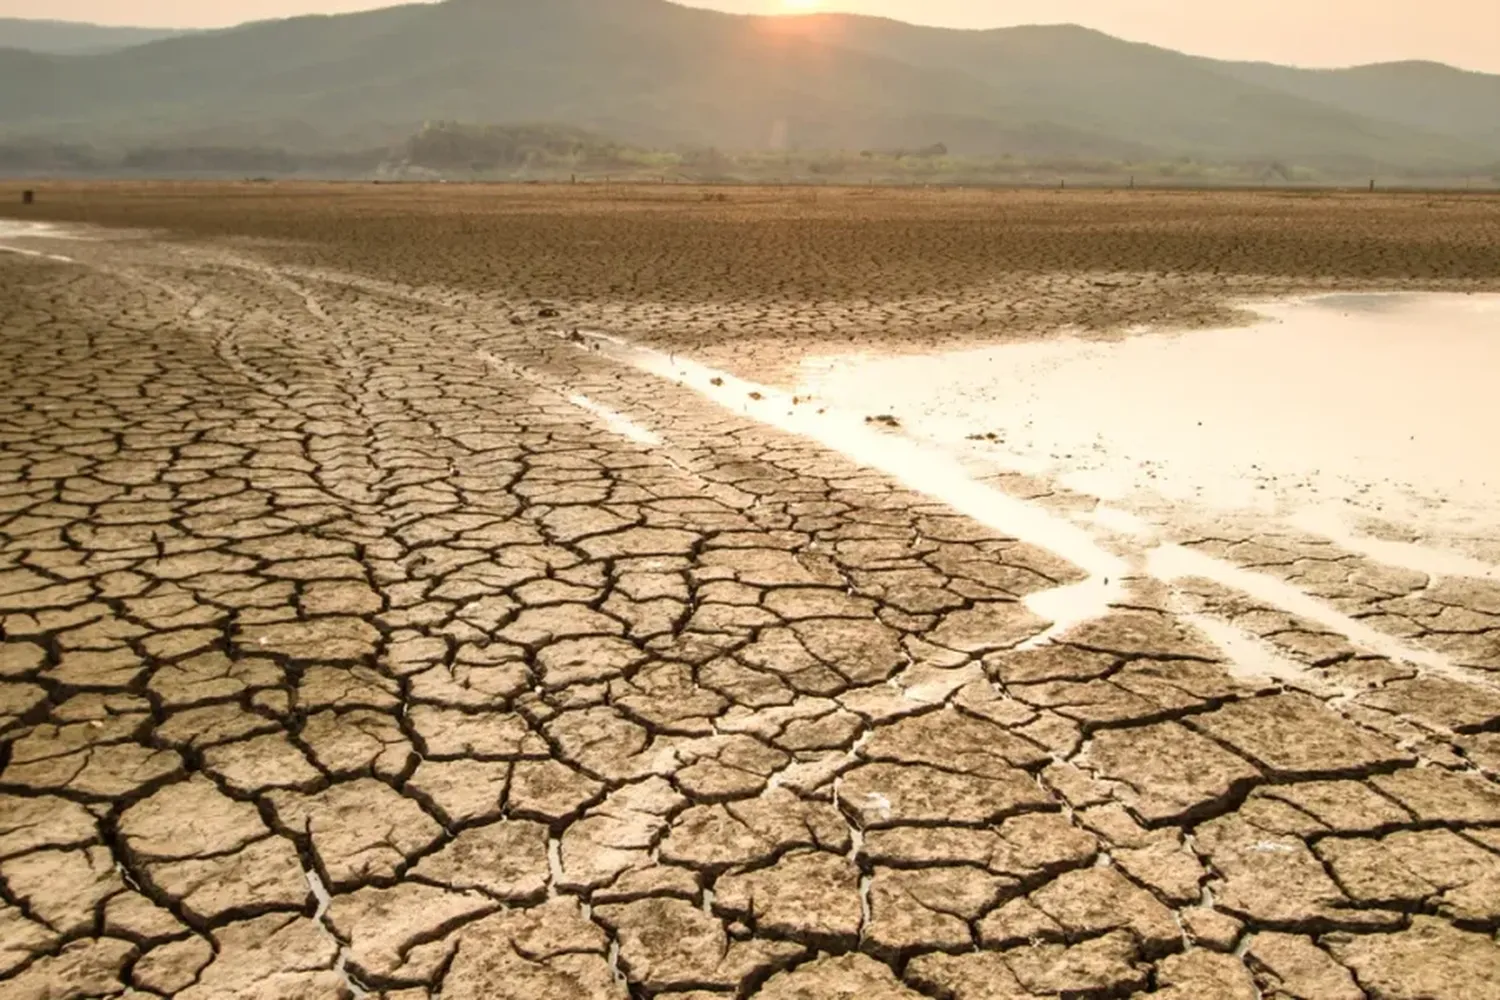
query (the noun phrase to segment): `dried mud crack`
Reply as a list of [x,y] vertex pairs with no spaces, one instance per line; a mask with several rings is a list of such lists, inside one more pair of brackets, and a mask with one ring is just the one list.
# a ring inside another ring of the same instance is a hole
[[[0,263],[0,771],[0,996],[22,998],[654,998],[1276,998],[1282,1000],[1487,1000],[1500,992],[1500,582],[1406,570],[1313,536],[1178,526],[1187,571],[1157,573],[1147,548],[1034,534],[1079,505],[1064,490],[999,482],[992,518],[760,413],[781,401],[769,384],[750,402],[732,374],[680,378],[630,361],[630,345],[577,336],[567,306],[344,272],[208,243],[102,240],[46,257],[3,255]],[[1058,593],[1099,598],[1086,616],[1058,625]]]

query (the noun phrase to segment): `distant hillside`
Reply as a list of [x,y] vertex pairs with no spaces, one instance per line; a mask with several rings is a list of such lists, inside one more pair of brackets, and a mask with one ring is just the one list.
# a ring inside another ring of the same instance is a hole
[[1221,72],[1247,82],[1276,89],[1358,115],[1438,132],[1492,147],[1500,144],[1500,76],[1469,72],[1431,62],[1409,61],[1334,71],[1297,69],[1261,63],[1214,63]]
[[186,33],[170,29],[115,27],[61,21],[0,18],[0,48],[13,48],[51,54],[94,54],[113,51]]
[[305,17],[163,40],[86,57],[0,51],[0,140],[140,144],[252,145],[324,152],[400,143],[430,120],[507,123],[552,122],[647,147],[712,146],[727,149],[919,149],[940,143],[959,156],[1206,160],[1300,166],[1345,173],[1368,171],[1457,172],[1500,164],[1499,77],[1407,64],[1324,73],[1205,60],[1068,26],[960,32],[847,15],[773,18],[735,16],[651,0],[452,0],[331,17]]

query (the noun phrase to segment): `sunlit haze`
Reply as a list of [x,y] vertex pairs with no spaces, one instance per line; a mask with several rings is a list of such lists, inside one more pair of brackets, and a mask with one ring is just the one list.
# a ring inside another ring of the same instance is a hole
[[[691,5],[742,13],[779,14],[826,10],[848,11],[936,25],[979,29],[1029,23],[1078,23],[1129,39],[1214,57],[1263,60],[1310,66],[1336,66],[1407,59],[1430,59],[1478,70],[1500,73],[1500,4],[1492,0],[1263,0],[1248,5],[1191,0],[691,0]],[[81,20],[112,24],[182,27],[222,26],[248,20],[386,6],[366,0],[191,0],[0,0],[0,16]]]

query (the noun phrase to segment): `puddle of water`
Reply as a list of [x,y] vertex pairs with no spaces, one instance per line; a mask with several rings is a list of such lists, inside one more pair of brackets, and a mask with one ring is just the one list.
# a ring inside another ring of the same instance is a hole
[[609,339],[597,338],[603,354],[694,390],[751,419],[809,439],[842,454],[862,466],[883,472],[912,490],[939,499],[953,509],[1005,535],[1048,549],[1090,575],[1084,583],[1031,595],[1024,601],[1030,609],[1053,623],[1053,627],[1030,644],[1042,644],[1078,625],[1106,614],[1109,606],[1123,598],[1128,563],[1100,546],[1086,529],[971,477],[959,456],[865,418],[869,411],[834,408],[801,400],[789,393],[738,378],[695,361]]
[[314,916],[315,920],[322,921],[331,905],[331,896],[318,874],[310,868],[304,871],[305,878],[314,897],[317,907]]
[[[1024,603],[1053,626],[1024,645],[1032,647],[1052,642],[1077,625],[1102,616],[1123,599],[1130,563],[1102,547],[1087,528],[977,480],[966,470],[961,451],[937,447],[901,427],[873,422],[859,411],[828,406],[826,396],[813,402],[714,369],[693,360],[601,337],[596,342],[608,356],[689,388],[749,418],[813,440],[866,467],[882,471],[912,489],[945,502],[956,511],[1007,535],[1047,549],[1090,574],[1084,582],[1031,594]],[[1192,577],[1210,580],[1332,630],[1370,652],[1453,676],[1474,679],[1441,655],[1383,634],[1290,584],[1180,546],[1157,543],[1154,525],[1129,511],[1101,504],[1084,521],[1099,530],[1125,536],[1144,546],[1145,572],[1166,583]],[[1247,675],[1287,680],[1305,677],[1305,670],[1246,642],[1210,621],[1202,622],[1208,632]]]
[[[1095,575],[1082,582],[1041,591],[1028,595],[1022,601],[1033,613],[1053,623],[1052,627],[1020,645],[1019,649],[1036,649],[1050,644],[1075,626],[1104,615],[1109,607],[1123,599],[1124,593],[1118,576]],[[1041,544],[1039,538],[1032,544]]]
[[0,218],[0,239],[19,238],[40,238],[66,240],[84,240],[89,238],[81,233],[53,223],[37,221]]
[[[20,238],[72,239],[81,238],[49,223],[0,218],[0,240]],[[64,263],[74,263],[73,258],[57,254],[5,244],[0,246],[0,252]]]
[[29,257],[49,260],[57,262],[70,263],[74,262],[72,258],[62,255],[53,254],[30,249],[0,244],[0,252]]
[[1277,578],[1248,570],[1192,549],[1170,544],[1151,549],[1146,558],[1146,569],[1156,578],[1165,582],[1194,578],[1211,581],[1254,598],[1269,606],[1323,626],[1369,652],[1469,681],[1477,679],[1467,672],[1453,666],[1445,656],[1406,643],[1344,614],[1332,606]]
[[1500,524],[1500,413],[1493,401],[1495,372],[1500,371],[1500,295],[1336,295],[1257,306],[1264,320],[1248,327],[1174,335],[1146,335],[1111,344],[1066,340],[1004,346],[924,357],[827,359],[809,364],[801,391],[841,408],[896,415],[909,431],[951,451],[979,450],[995,463],[1022,471],[1042,470],[1062,484],[1106,499],[1135,501],[1140,507],[1170,501],[1284,514],[1313,503],[1415,524],[1444,523],[1461,530]]
[[1249,681],[1274,681],[1322,695],[1335,693],[1301,664],[1282,655],[1268,642],[1214,616],[1174,608],[1184,622],[1203,633],[1225,653],[1225,669],[1233,677]]
[[[741,379],[691,360],[603,337],[589,340],[610,358],[685,386],[746,417],[813,440],[1005,534],[1048,549],[1090,574],[1084,582],[1028,596],[1025,604],[1054,625],[1026,646],[1052,642],[1077,625],[1104,615],[1125,597],[1123,579],[1132,563],[1104,548],[1094,538],[1095,531],[1121,537],[1139,548],[1145,573],[1168,584],[1191,577],[1210,580],[1327,628],[1369,652],[1471,682],[1477,679],[1442,655],[1379,632],[1291,584],[1176,545],[1158,543],[1158,526],[1127,508],[1102,504],[1075,523],[995,488],[972,476],[965,465],[973,454],[960,447],[942,447],[921,433],[975,414],[974,380],[956,392],[915,376],[899,386],[907,403],[921,402],[916,434],[904,423],[911,411],[884,404],[879,378],[896,378],[877,361],[862,363],[877,370],[872,387],[843,397],[844,406],[836,406],[838,380],[848,376],[836,366],[828,369],[821,396],[812,400]],[[1228,660],[1244,675],[1310,686],[1308,671],[1226,624],[1205,616],[1190,616],[1224,651]],[[1098,345],[1065,344],[1051,371],[1060,372],[1077,361],[1072,352],[1092,352]],[[997,400],[995,366],[980,371],[980,383],[993,391],[977,400]],[[970,373],[953,371],[954,356],[924,360],[958,379]],[[1070,394],[1069,398],[1093,414],[1098,401]],[[1184,343],[1183,338],[1154,338],[1153,350]],[[903,415],[885,423],[870,416],[895,409]],[[1058,349],[1058,345],[1025,345],[1023,353]],[[1150,399],[1152,387],[1144,380],[1134,390]],[[1148,427],[1161,419],[1159,411],[1140,423]],[[1091,358],[1092,369],[1108,369]],[[1015,404],[999,399],[997,408]]]
[[21,236],[46,236],[54,227],[46,223],[12,219],[0,218],[0,238],[9,238]]
[[637,443],[650,447],[659,447],[662,443],[661,438],[653,432],[620,413],[579,394],[568,396],[569,403],[598,417],[607,429]]
[[559,394],[570,404],[594,416],[606,430],[648,447],[659,447],[663,442],[657,434],[626,416],[581,394],[567,394],[548,379],[525,367],[500,358],[489,352],[479,352],[476,356],[490,368],[514,378],[520,379]]
[[1156,536],[1158,529],[1148,521],[1134,513],[1101,504],[1090,511],[1080,515],[1081,518],[1107,531],[1133,538],[1148,540]]
[[1500,567],[1450,550],[1425,546],[1418,543],[1383,539],[1360,533],[1342,520],[1337,511],[1311,508],[1294,516],[1290,521],[1294,526],[1325,538],[1347,551],[1359,554],[1386,565],[1435,576],[1462,577],[1474,579],[1500,580]]

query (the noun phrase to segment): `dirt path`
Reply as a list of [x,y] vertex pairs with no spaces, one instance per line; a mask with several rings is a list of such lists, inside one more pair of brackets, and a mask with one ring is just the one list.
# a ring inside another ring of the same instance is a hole
[[1150,548],[1082,530],[1083,498],[1043,483],[902,464],[900,433],[876,426],[816,432],[776,390],[668,353],[579,334],[526,299],[348,273],[215,246],[106,240],[52,251],[70,261],[0,255],[0,702],[0,982],[7,997],[322,998],[755,997],[1281,997],[1308,1000],[1500,998],[1500,583],[1399,569],[1320,539],[1194,530]]

